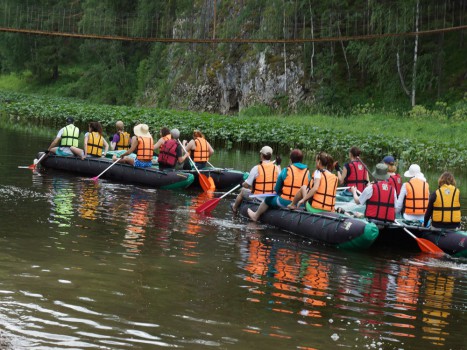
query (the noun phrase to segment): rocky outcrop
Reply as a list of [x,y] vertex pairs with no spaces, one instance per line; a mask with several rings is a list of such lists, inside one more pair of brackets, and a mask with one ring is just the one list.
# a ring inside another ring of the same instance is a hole
[[198,84],[183,82],[175,86],[172,92],[175,107],[201,111],[217,112],[223,114],[236,113],[247,107],[257,105],[265,105],[275,109],[280,104],[286,103],[288,109],[294,109],[298,102],[308,100],[313,97],[308,93],[309,89],[304,83],[304,72],[302,67],[289,57],[285,65],[281,56],[274,56],[266,52],[262,52],[246,62],[230,63],[220,62],[215,70],[205,65],[201,79],[197,79]]

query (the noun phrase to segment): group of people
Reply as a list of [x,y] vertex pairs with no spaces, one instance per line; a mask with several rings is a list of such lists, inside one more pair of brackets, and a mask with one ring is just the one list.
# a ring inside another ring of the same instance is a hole
[[[394,222],[397,214],[402,214],[404,219],[420,221],[424,227],[432,226],[438,228],[458,229],[461,221],[460,194],[453,175],[448,172],[443,173],[438,180],[438,189],[430,194],[428,184],[418,164],[412,164],[403,175],[410,180],[403,183],[393,156],[386,156],[376,167],[374,172],[370,173],[367,167],[360,159],[361,151],[357,146],[349,149],[349,161],[341,168],[327,152],[319,152],[315,158],[315,168],[312,172],[303,162],[303,153],[296,148],[290,152],[290,164],[281,170],[279,164],[271,162],[273,151],[271,147],[265,145],[260,152],[260,164],[253,167],[249,176],[242,185],[242,189],[232,206],[233,213],[237,213],[242,201],[252,195],[265,194],[264,198],[256,211],[248,209],[248,216],[255,222],[270,208],[288,208],[292,210],[302,207],[311,212],[335,212],[336,196],[338,184],[346,186],[341,195],[352,196],[355,203],[365,205],[365,218],[387,222]],[[337,212],[344,212],[341,208],[337,208]]]
[[[124,151],[117,155],[113,155],[112,160],[140,168],[152,167],[154,152],[158,152],[158,165],[160,170],[173,169],[179,164],[184,164],[184,169],[191,169],[190,161],[199,169],[203,169],[214,152],[212,147],[199,130],[194,130],[193,139],[189,142],[183,139],[183,143],[179,141],[180,131],[176,129],[161,128],[160,137],[155,144],[147,124],[138,124],[133,128],[134,136],[130,137],[129,133],[125,131],[123,121],[116,121],[116,132],[111,139],[110,146],[111,151]],[[61,129],[48,148],[49,152],[62,156],[77,156],[84,160],[87,156],[96,157],[105,157],[109,149],[109,145],[103,136],[103,129],[100,122],[90,122],[88,131],[84,137],[84,150],[78,147],[80,131],[78,127],[74,125],[73,117],[67,117],[66,126]]]

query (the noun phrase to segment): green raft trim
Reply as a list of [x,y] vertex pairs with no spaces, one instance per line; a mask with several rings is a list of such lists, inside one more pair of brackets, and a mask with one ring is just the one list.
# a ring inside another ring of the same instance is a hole
[[186,188],[191,185],[194,181],[194,179],[195,179],[193,174],[189,174],[186,173],[182,174],[177,174],[180,176],[186,177],[186,179],[185,181],[181,181],[176,183],[165,186],[162,186],[159,188],[164,189],[168,189],[170,190],[175,189]]
[[[379,234],[379,230],[376,224],[368,222],[364,220],[356,218],[351,218],[353,219],[361,221],[365,223],[365,226],[363,234],[351,240],[337,245],[337,248],[349,250],[359,250],[369,248],[375,241]],[[328,211],[321,210],[314,208],[307,202],[305,206],[307,211],[313,213],[325,213]],[[349,216],[340,214],[341,217],[350,218]]]
[[336,246],[339,248],[353,250],[351,249],[356,249],[369,248],[377,238],[379,234],[379,230],[377,226],[373,223],[369,223],[364,220],[357,219],[366,223],[364,233],[358,237],[352,240],[343,243]]

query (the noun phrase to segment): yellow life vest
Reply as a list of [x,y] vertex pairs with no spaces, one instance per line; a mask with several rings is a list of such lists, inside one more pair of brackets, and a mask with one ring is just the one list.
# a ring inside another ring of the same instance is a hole
[[115,146],[115,150],[128,150],[130,147],[130,135],[128,132],[122,131],[124,132],[119,132],[119,137],[120,137],[118,142]]
[[322,171],[319,186],[317,190],[314,194],[311,200],[311,206],[314,208],[327,211],[334,211],[335,202],[336,198],[336,192],[338,181],[338,177],[331,173],[326,171]]
[[416,215],[424,215],[428,207],[429,191],[429,183],[417,178],[413,178],[405,184],[407,193],[405,200],[405,208],[404,212],[407,214]]
[[283,184],[281,196],[283,199],[291,201],[299,190],[301,186],[305,185],[309,185],[309,172],[308,168],[302,169],[297,167],[292,164],[287,169],[287,174]]
[[71,146],[76,147],[78,147],[79,129],[75,126],[72,124],[70,124],[65,127],[60,140],[60,146],[71,147]]
[[436,199],[433,205],[433,210],[432,217],[433,223],[439,222],[440,223],[460,223],[461,219],[460,200],[460,192],[457,188],[452,185],[444,185],[436,191]]
[[255,180],[253,184],[253,194],[271,193],[274,191],[274,187],[277,180],[278,174],[277,170],[276,165],[271,162],[266,162],[258,165],[258,175]]
[[97,156],[98,157],[102,156],[103,142],[102,134],[101,136],[98,132],[90,132],[88,135],[87,145],[86,152],[89,155]]

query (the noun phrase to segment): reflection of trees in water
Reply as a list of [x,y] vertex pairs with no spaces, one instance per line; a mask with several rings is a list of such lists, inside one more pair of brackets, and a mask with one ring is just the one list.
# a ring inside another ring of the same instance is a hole
[[[432,273],[425,274],[420,266],[397,264],[392,261],[372,261],[370,264],[359,268],[342,266],[340,262],[333,261],[332,257],[318,252],[306,253],[285,247],[283,243],[270,241],[263,242],[257,238],[240,243],[243,260],[242,267],[245,273],[243,279],[250,284],[248,301],[264,305],[270,311],[305,317],[299,323],[316,327],[328,326],[327,320],[331,318],[346,322],[349,329],[338,329],[352,332],[356,330],[366,339],[376,341],[385,337],[396,343],[410,339],[424,338],[434,345],[442,345],[449,335],[448,326],[455,278]],[[346,324],[340,322],[339,327]]]
[[58,224],[59,227],[71,227],[71,220],[74,214],[73,204],[73,200],[75,197],[75,191],[71,183],[68,179],[64,178],[54,177],[52,181],[52,187],[51,191],[52,195],[52,202],[51,200],[52,209],[51,214],[52,218],[51,222]]

